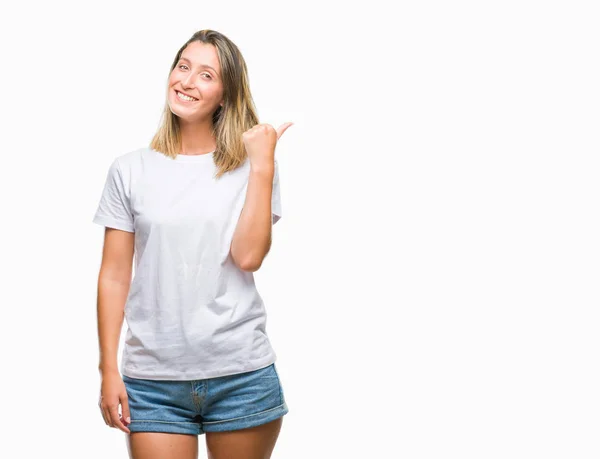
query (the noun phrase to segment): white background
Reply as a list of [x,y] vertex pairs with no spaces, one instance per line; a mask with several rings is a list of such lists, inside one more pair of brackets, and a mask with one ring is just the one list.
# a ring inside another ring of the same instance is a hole
[[[148,144],[158,125],[169,67],[179,47],[196,31],[207,27],[224,33],[239,46],[248,63],[251,88],[261,121],[275,126],[294,121],[277,146],[284,218],[274,227],[273,248],[255,278],[268,310],[268,333],[278,356],[277,365],[289,408],[272,458],[542,459],[599,457],[600,402],[598,280],[600,273],[599,216],[599,16],[591,1],[517,1],[322,2],[29,2],[0,11],[2,142],[0,177],[2,208],[0,323],[2,419],[0,457],[126,458],[125,433],[105,425],[97,405],[99,393],[96,293],[104,230],[91,222],[113,157]],[[206,457],[202,436],[200,457]]]

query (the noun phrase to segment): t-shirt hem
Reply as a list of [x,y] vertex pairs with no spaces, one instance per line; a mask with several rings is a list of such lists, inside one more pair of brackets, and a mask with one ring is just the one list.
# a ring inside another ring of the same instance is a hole
[[107,227],[113,228],[130,232],[134,232],[134,227],[131,223],[122,221],[106,216],[101,215],[97,215],[93,218],[93,222]]
[[206,379],[233,375],[257,370],[268,366],[276,362],[277,358],[276,353],[272,352],[264,357],[256,360],[250,361],[242,366],[237,364],[227,367],[198,371],[192,371],[178,374],[170,373],[156,373],[156,371],[149,373],[142,370],[130,368],[126,363],[122,365],[121,370],[122,375],[133,378],[153,380],[173,380],[182,381]]

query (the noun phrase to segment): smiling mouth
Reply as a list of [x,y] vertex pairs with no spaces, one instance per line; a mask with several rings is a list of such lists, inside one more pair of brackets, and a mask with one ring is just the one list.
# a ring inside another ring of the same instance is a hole
[[175,90],[176,93],[178,98],[183,101],[189,102],[193,102],[198,101],[198,99],[187,96],[177,90]]

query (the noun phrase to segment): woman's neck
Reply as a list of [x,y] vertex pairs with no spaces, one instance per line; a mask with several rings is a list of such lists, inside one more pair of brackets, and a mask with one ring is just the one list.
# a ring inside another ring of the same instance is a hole
[[191,155],[207,153],[216,150],[216,141],[212,133],[212,124],[206,123],[193,125],[182,123],[180,123],[181,141],[181,154]]

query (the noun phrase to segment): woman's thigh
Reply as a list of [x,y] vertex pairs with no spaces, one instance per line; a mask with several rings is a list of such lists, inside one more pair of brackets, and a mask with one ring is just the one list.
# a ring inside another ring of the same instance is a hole
[[132,432],[127,436],[127,445],[130,459],[198,459],[198,436],[194,434],[184,434],[153,432]]
[[253,427],[233,431],[211,432],[206,432],[206,445],[209,459],[226,459],[233,458],[256,459],[266,459],[270,458],[274,448],[282,426],[283,416],[277,419],[268,423]]
[[281,429],[284,415],[289,411],[284,396],[283,389],[274,363],[266,367],[255,371],[208,380],[202,424],[206,437],[206,445],[209,459],[241,458],[246,459],[265,459],[270,458]]

